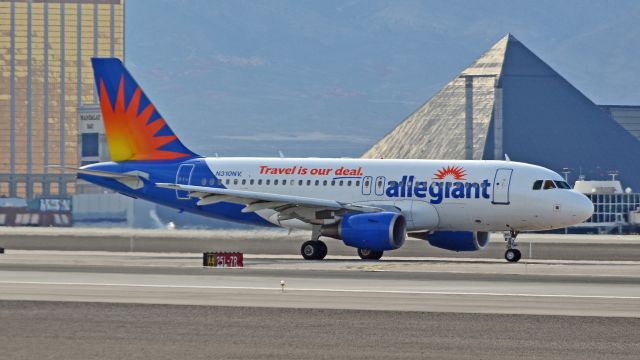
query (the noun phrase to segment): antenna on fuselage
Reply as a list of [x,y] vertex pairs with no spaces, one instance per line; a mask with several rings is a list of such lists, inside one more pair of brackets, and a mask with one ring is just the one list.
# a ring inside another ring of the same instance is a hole
[[505,157],[505,161],[511,161],[511,160],[508,155],[508,154],[505,153],[504,155]]
[[280,158],[284,158],[285,157],[282,151],[280,150],[278,151],[279,155]]

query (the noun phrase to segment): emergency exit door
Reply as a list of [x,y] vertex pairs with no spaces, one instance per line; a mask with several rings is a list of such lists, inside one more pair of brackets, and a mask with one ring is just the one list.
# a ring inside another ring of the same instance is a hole
[[[194,168],[194,164],[183,164],[179,166],[176,176],[176,184],[189,185],[191,180],[192,173]],[[188,192],[183,190],[176,190],[176,195],[177,199],[189,199]]]

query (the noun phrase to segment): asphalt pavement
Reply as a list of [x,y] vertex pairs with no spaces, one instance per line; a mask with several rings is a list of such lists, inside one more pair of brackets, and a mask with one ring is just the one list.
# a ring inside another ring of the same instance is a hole
[[276,308],[156,305],[59,302],[0,301],[0,358],[5,359],[216,359],[530,359],[637,359],[640,352],[640,319],[585,317],[480,314]]

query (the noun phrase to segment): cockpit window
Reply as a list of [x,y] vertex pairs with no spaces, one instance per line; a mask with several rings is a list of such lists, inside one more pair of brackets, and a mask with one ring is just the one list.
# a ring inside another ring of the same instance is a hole
[[556,188],[556,186],[552,180],[545,180],[544,183],[543,189],[545,190],[552,189]]
[[558,180],[554,181],[557,187],[561,189],[571,189],[570,185],[567,182],[563,181],[556,181]]
[[533,190],[540,190],[542,186],[543,180],[536,180],[533,185]]

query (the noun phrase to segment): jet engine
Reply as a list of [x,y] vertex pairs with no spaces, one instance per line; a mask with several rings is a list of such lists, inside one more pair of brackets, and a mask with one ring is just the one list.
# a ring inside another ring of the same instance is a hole
[[377,251],[393,250],[399,248],[404,244],[406,237],[406,220],[402,214],[393,212],[379,212],[377,213],[347,214],[337,223],[323,227],[321,233],[326,236],[338,239],[343,240],[346,245],[362,249],[367,249]]
[[483,249],[489,244],[489,232],[455,231],[437,231],[426,233],[414,234],[410,235],[412,236],[424,239],[428,241],[430,245],[436,247],[457,252],[462,251],[475,251]]

